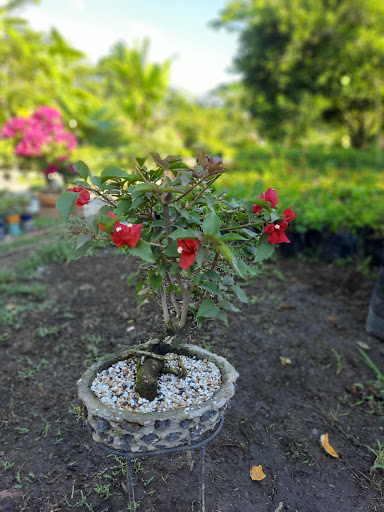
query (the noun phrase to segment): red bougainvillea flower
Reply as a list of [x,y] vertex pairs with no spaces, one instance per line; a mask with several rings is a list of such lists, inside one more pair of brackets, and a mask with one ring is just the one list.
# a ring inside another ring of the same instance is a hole
[[259,214],[263,209],[263,207],[255,204],[255,206],[254,204],[252,210],[254,214],[259,215]]
[[[277,195],[274,189],[270,188],[265,192],[258,196],[260,198],[271,203],[271,207],[273,208],[277,205],[278,201]],[[264,209],[260,206],[255,204],[252,209],[253,213],[257,215]]]
[[196,256],[197,248],[199,244],[199,240],[183,239],[179,239],[177,242],[177,251],[180,255],[180,260],[179,262],[181,266],[186,272],[190,266],[194,263]]
[[278,224],[270,223],[265,227],[264,232],[268,234],[267,240],[272,244],[283,243],[281,242],[290,243],[290,241],[286,235],[285,231],[288,226],[288,221],[284,220]]
[[[113,213],[110,211],[109,210],[108,215],[109,217],[113,218],[117,218],[117,216]],[[105,231],[105,227],[100,222],[99,225],[100,230]]]
[[142,223],[138,224],[123,224],[119,222],[115,222],[115,228],[112,234],[112,241],[116,246],[120,247],[128,245],[130,247],[135,247],[137,244],[141,235],[141,231]]
[[283,219],[288,222],[292,221],[295,217],[296,215],[292,210],[292,204],[289,209],[284,210],[283,215]]
[[266,201],[268,201],[271,203],[271,207],[273,208],[277,205],[278,201],[277,195],[274,189],[270,188],[269,188],[266,193],[261,195],[260,197]]
[[76,202],[76,206],[81,207],[88,204],[90,200],[90,195],[89,191],[81,187],[73,187],[68,189],[68,191],[75,192],[79,193],[79,196]]

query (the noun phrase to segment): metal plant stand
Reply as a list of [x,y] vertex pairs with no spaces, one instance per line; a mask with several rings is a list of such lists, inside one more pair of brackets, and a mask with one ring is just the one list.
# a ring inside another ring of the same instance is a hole
[[115,455],[125,457],[127,465],[127,476],[130,504],[131,511],[135,511],[135,504],[133,483],[132,460],[139,457],[143,457],[188,451],[200,449],[200,512],[206,512],[205,505],[205,448],[220,432],[223,426],[225,416],[221,415],[219,424],[214,433],[202,441],[193,444],[189,444],[178,447],[159,450],[155,450],[144,452],[124,452],[113,450],[103,445],[99,445],[106,451]]

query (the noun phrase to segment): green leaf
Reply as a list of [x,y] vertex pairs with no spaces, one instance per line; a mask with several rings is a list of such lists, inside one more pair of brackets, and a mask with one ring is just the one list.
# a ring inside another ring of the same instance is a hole
[[223,296],[222,295],[222,293],[221,293],[217,284],[209,281],[204,281],[206,282],[202,282],[201,285],[204,289],[215,295]]
[[262,199],[258,198],[254,199],[248,203],[251,205],[251,209],[252,211],[252,206],[256,204],[257,205],[262,207],[268,211],[269,212],[273,211],[272,210],[271,203]]
[[211,318],[215,317],[220,313],[220,309],[216,306],[213,300],[208,299],[208,300],[203,301],[203,302],[200,306],[197,314],[197,318]]
[[177,251],[177,242],[176,240],[172,240],[167,246],[164,251],[167,256],[172,257],[178,257],[180,256],[178,252]]
[[224,311],[220,310],[219,315],[218,313],[217,317],[224,322],[227,327],[228,325],[228,320],[227,315]]
[[119,217],[115,218],[113,218],[108,215],[101,215],[100,220],[100,224],[104,226],[104,230],[107,234],[111,234],[115,226],[115,223],[119,221],[120,219]]
[[241,235],[237,233],[234,233],[230,232],[232,233],[227,233],[221,236],[220,240],[224,242],[231,241],[242,240],[246,240],[246,238]]
[[94,185],[99,188],[100,188],[101,182],[100,177],[98,176],[92,176],[90,179],[90,180],[92,183]]
[[88,180],[87,179],[89,175],[89,169],[87,165],[82,161],[77,161],[73,166],[73,167],[78,175],[79,174],[84,180]]
[[189,228],[188,229],[180,228],[175,229],[170,235],[170,238],[175,239],[196,239],[197,237],[196,232]]
[[70,214],[74,211],[76,206],[76,202],[79,196],[78,192],[72,192],[66,191],[57,198],[56,205],[57,210],[58,210],[63,224],[66,222]]
[[205,218],[203,222],[203,232],[206,234],[217,235],[219,232],[219,228],[220,230],[221,223],[220,219],[216,213],[212,212],[210,212]]
[[274,250],[274,245],[268,242],[266,237],[264,233],[260,237],[256,246],[257,251],[255,260],[256,262],[260,262],[268,258],[273,254]]
[[131,198],[127,198],[125,199],[121,199],[115,211],[117,216],[122,216],[128,213],[132,206],[132,202]]
[[152,273],[149,279],[149,283],[152,289],[156,292],[160,289],[163,283],[163,280],[161,275],[154,273]]
[[92,238],[92,234],[88,233],[82,233],[78,235],[77,240],[76,250],[82,247],[85,243],[89,242]]
[[70,261],[79,259],[82,256],[90,249],[93,247],[93,241],[91,240],[87,241],[80,246],[80,247],[70,250],[67,255],[67,262],[71,262]]
[[140,271],[136,271],[134,272],[128,276],[127,280],[127,284],[128,286],[132,286],[136,280],[139,275],[140,275]]
[[125,171],[119,168],[112,166],[105,168],[102,172],[100,176],[100,182],[103,183],[108,179],[127,178],[129,177],[129,174]]
[[240,312],[241,311],[240,308],[239,308],[230,302],[226,300],[222,300],[218,303],[220,307],[230,311],[236,312]]
[[207,204],[208,208],[213,212],[214,212],[214,207],[216,203],[217,205],[217,200],[215,196],[209,193],[206,194]]
[[94,234],[98,234],[99,230],[100,230],[99,225],[99,215],[95,215],[88,218],[88,224],[91,228]]
[[195,261],[199,267],[202,267],[203,265],[206,261],[209,255],[210,249],[199,244],[198,249],[197,247],[196,257]]
[[142,168],[146,160],[146,158],[141,158],[137,157],[136,160],[138,163],[140,168]]
[[232,285],[231,288],[235,293],[241,302],[246,303],[248,302],[248,299],[244,291],[237,285]]
[[190,169],[190,167],[188,165],[181,161],[176,161],[178,162],[170,162],[169,165],[169,169],[171,170],[186,169]]
[[130,254],[140,257],[141,259],[145,261],[154,263],[155,261],[153,253],[151,247],[145,240],[141,239],[140,239],[136,247],[130,247],[129,250]]
[[206,271],[206,275],[208,278],[217,282],[221,282],[222,278],[217,272],[210,270],[207,273]]
[[213,242],[212,247],[215,250],[220,253],[227,259],[232,262],[233,256],[233,255],[229,247],[224,243],[217,237],[213,235],[204,235],[203,239],[204,241],[209,240]]
[[234,267],[242,278],[245,278],[248,273],[253,274],[255,273],[255,269],[252,267],[248,265],[241,259],[234,256],[233,255],[233,259],[232,263]]

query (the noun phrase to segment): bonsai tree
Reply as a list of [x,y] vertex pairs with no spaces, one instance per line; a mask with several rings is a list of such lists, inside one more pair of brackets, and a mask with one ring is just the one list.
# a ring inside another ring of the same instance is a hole
[[135,283],[138,306],[149,300],[155,300],[163,310],[164,330],[161,336],[126,352],[122,357],[145,356],[138,369],[136,388],[141,397],[151,400],[155,398],[159,373],[163,371],[173,371],[183,375],[184,368],[168,369],[164,366],[164,354],[171,352],[185,339],[187,329],[195,322],[199,328],[206,319],[218,318],[227,324],[227,311],[240,311],[233,301],[236,297],[244,303],[247,299],[236,278],[244,279],[255,272],[254,262],[259,262],[271,255],[276,244],[289,241],[284,231],[295,216],[291,206],[280,215],[276,209],[278,201],[276,192],[271,188],[252,200],[227,200],[225,192],[215,192],[214,184],[225,171],[221,158],[197,151],[197,162],[192,168],[177,156],[169,156],[162,160],[158,154],[153,154],[154,167],[146,166],[144,158],[137,158],[134,170],[130,173],[116,167],[108,167],[98,176],[91,173],[84,162],[76,162],[74,168],[79,177],[75,185],[58,198],[57,206],[63,222],[67,222],[70,214],[77,206],[88,204],[92,195],[105,203],[101,208],[98,215],[88,218],[86,222],[69,222],[69,229],[75,240],[68,254],[68,260],[77,259],[95,247],[108,241],[118,247],[125,254],[138,257],[141,261],[137,271],[127,279],[129,284]]
[[50,184],[50,177],[57,171],[62,177],[66,184],[69,178],[73,179],[74,171],[69,162],[70,155],[77,145],[77,140],[73,133],[66,131],[59,111],[53,108],[46,106],[41,106],[33,113],[28,117],[14,117],[8,120],[3,127],[1,134],[3,138],[10,139],[13,141],[15,155],[31,165],[37,165],[45,177],[49,186]]

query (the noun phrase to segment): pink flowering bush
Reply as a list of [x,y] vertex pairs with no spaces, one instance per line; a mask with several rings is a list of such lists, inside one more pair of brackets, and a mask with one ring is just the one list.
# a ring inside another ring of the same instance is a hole
[[108,242],[117,246],[122,253],[140,258],[138,269],[127,281],[131,284],[136,283],[136,293],[139,306],[148,300],[160,305],[163,313],[165,332],[154,350],[162,354],[168,351],[164,340],[170,336],[174,339],[182,339],[186,328],[196,322],[200,327],[206,319],[218,318],[228,324],[227,311],[238,312],[239,308],[232,302],[236,298],[245,303],[247,299],[241,285],[245,278],[256,274],[256,264],[272,255],[276,243],[290,243],[285,231],[295,216],[292,206],[281,214],[277,211],[278,195],[272,188],[251,200],[227,201],[225,193],[216,193],[213,185],[225,171],[222,159],[198,151],[196,165],[190,167],[177,156],[169,156],[164,159],[154,153],[154,166],[145,165],[145,159],[139,158],[131,173],[113,166],[104,169],[99,176],[91,173],[85,163],[79,161],[73,166],[77,174],[76,186],[63,193],[57,200],[57,207],[64,223],[74,208],[89,203],[91,196],[104,202],[97,216],[87,218],[87,224],[69,221],[69,228],[75,239],[68,255],[69,259],[77,259],[99,245]]
[[59,111],[53,108],[46,106],[42,106],[27,118],[17,117],[12,118],[6,122],[2,130],[1,134],[3,138],[13,139],[14,143],[14,153],[18,156],[26,160],[33,162],[37,162],[44,175],[47,177],[55,172],[59,172],[66,182],[69,176],[73,177],[75,171],[68,161],[72,152],[77,147],[77,140],[73,133],[66,131]]

